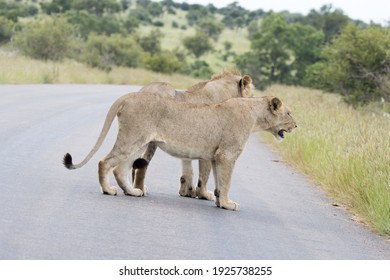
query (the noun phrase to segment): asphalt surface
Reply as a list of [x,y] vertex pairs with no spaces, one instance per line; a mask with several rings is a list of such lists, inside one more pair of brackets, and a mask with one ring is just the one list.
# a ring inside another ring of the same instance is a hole
[[[126,196],[120,191],[117,196],[101,195],[98,181],[97,166],[99,159],[109,152],[115,140],[118,127],[115,123],[102,147],[85,167],[71,171],[64,168],[61,162],[66,151],[72,154],[75,162],[81,161],[93,146],[100,131],[108,108],[120,95],[137,90],[135,86],[79,85],[28,85],[24,86],[2,85],[0,92],[0,259],[182,259],[186,260],[201,259],[336,259],[390,259],[390,243],[384,238],[376,235],[351,219],[343,209],[332,206],[332,201],[302,176],[288,166],[255,135],[250,138],[244,152],[238,160],[232,178],[231,198],[240,204],[240,210],[236,212],[218,209],[213,202],[182,197],[178,195],[180,171],[180,161],[158,150],[150,165],[146,181],[149,188],[149,196],[140,198]],[[210,177],[209,189],[213,190],[213,179]]]

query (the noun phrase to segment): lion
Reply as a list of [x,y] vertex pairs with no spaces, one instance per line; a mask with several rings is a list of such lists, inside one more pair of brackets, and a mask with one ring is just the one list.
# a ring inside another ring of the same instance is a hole
[[78,164],[73,164],[72,157],[69,153],[64,156],[63,163],[67,169],[77,169],[86,164],[101,146],[116,115],[118,119],[119,128],[117,139],[111,151],[99,163],[98,167],[99,181],[103,193],[116,194],[116,188],[110,185],[109,174],[112,169],[116,180],[119,186],[127,195],[142,196],[144,191],[135,187],[129,181],[128,176],[130,169],[134,162],[145,150],[151,142],[167,153],[175,157],[187,159],[199,159],[211,161],[215,182],[215,202],[218,207],[230,210],[239,210],[239,204],[229,199],[230,183],[233,169],[236,161],[242,152],[251,133],[262,130],[270,132],[276,138],[282,140],[286,132],[290,132],[297,126],[289,108],[279,98],[270,96],[246,98],[233,98],[218,104],[203,104],[182,102],[163,97],[158,94],[133,93],[120,98],[113,104],[109,110],[101,132],[95,145],[83,161]]
[[[248,97],[252,96],[251,90],[253,86],[251,77],[247,75],[241,76],[240,72],[235,69],[231,69],[212,76],[211,80],[195,84],[186,91],[177,91],[169,84],[162,82],[157,82],[147,85],[140,89],[140,92],[148,92],[157,93],[165,97],[172,98],[180,101],[194,103],[218,103],[231,98],[240,97]],[[211,161],[199,160],[199,176],[196,189],[192,186],[193,178],[193,174],[192,161],[187,159],[182,159],[181,163],[182,167],[182,174],[180,178],[180,183],[179,194],[182,196],[211,200],[215,199],[213,193],[207,191],[207,184],[211,169]],[[132,170],[132,176],[135,187],[141,189],[145,194],[146,190],[144,183],[147,168],[150,161],[154,155],[157,147],[154,143],[150,143],[142,157],[142,160],[136,160]]]

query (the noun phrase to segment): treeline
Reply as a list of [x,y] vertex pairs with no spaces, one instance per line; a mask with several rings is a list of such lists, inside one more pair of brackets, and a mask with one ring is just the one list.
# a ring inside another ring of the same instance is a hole
[[[293,14],[288,12],[278,13],[266,12],[262,10],[250,11],[240,7],[236,1],[223,8],[217,8],[211,4],[204,6],[196,4],[178,3],[171,0],[156,2],[149,0],[84,0],[20,1],[0,0],[0,43],[18,49],[26,55],[39,59],[57,61],[66,58],[74,59],[105,70],[110,71],[113,66],[140,67],[158,72],[169,73],[178,72],[199,77],[209,77],[213,71],[203,56],[211,51],[225,28],[240,30],[247,29],[251,47],[245,54],[237,55],[229,41],[223,42],[224,52],[220,59],[228,61],[253,77],[258,87],[263,88],[274,83],[306,86],[341,93],[350,104],[359,104],[382,99],[390,101],[390,43],[389,28],[372,23],[368,24],[351,19],[341,11],[329,5],[310,11],[307,15]],[[169,27],[184,30],[195,28],[196,33],[183,38],[181,46],[171,50],[162,49],[161,41],[164,36],[164,15],[174,15],[179,12],[185,13],[186,24],[173,21]],[[148,34],[140,33],[138,28],[142,25],[155,26]]]

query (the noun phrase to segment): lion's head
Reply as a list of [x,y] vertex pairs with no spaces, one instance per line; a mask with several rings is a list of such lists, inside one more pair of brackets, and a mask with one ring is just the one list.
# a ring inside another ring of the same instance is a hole
[[268,115],[266,118],[269,126],[266,130],[273,134],[276,139],[280,141],[284,139],[286,132],[290,133],[294,129],[298,126],[297,125],[291,111],[287,106],[283,104],[281,100],[276,97],[268,97],[269,106],[268,107]]

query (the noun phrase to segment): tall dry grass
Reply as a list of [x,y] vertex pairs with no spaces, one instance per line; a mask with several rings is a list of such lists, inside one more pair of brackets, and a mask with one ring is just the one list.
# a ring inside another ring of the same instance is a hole
[[[287,136],[285,141],[274,145],[283,155],[292,164],[319,183],[325,190],[339,202],[345,205],[379,233],[390,236],[390,119],[381,115],[376,115],[362,112],[349,107],[336,95],[322,93],[318,91],[298,87],[272,86],[262,94],[278,96],[291,107],[300,127],[292,134]],[[269,142],[275,142],[268,138]]]
[[29,84],[52,83],[80,83],[103,84],[126,84],[141,85],[157,81],[164,81],[170,83],[177,88],[186,88],[200,80],[186,76],[177,74],[169,75],[157,73],[143,69],[128,68],[118,67],[114,67],[112,71],[107,72],[94,68],[89,67],[84,64],[70,60],[66,60],[62,62],[56,62],[36,60],[22,56],[14,52],[0,51],[0,84]]

